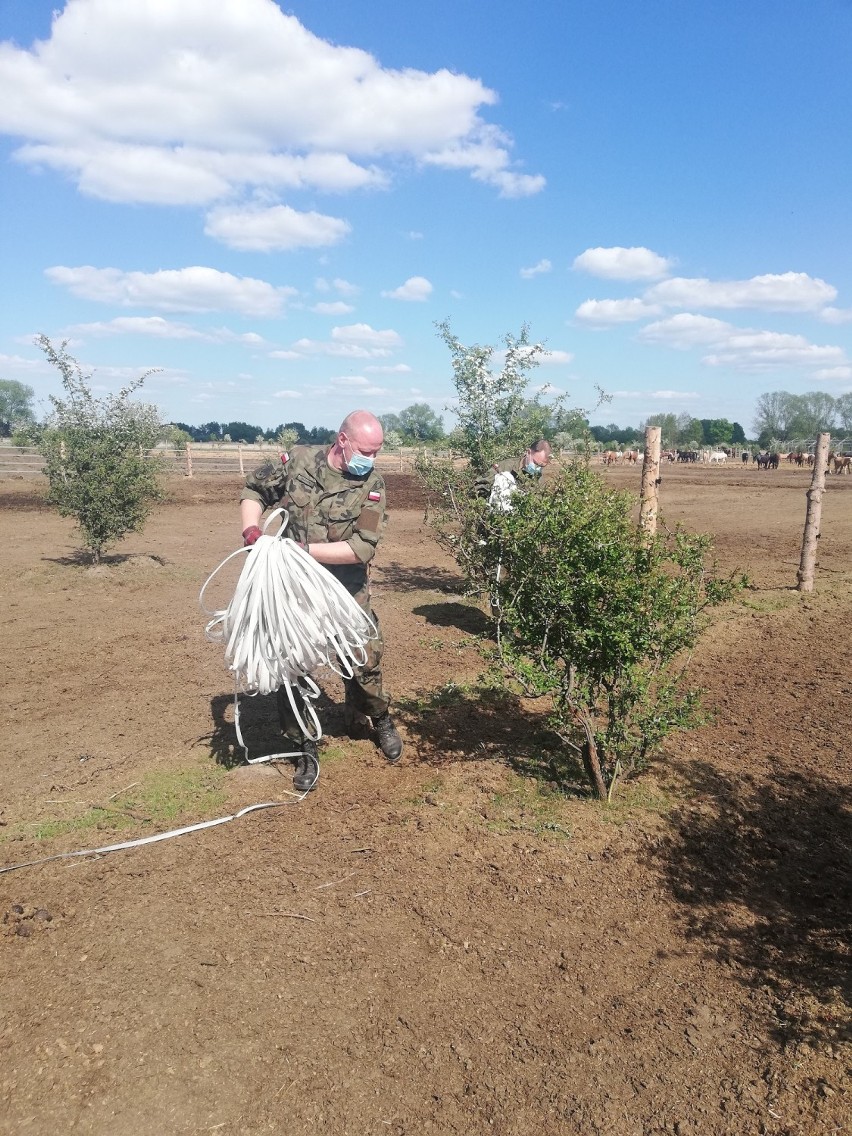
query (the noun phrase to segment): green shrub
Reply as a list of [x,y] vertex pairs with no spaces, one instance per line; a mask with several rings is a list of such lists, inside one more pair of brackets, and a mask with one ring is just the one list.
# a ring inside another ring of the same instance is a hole
[[54,409],[48,420],[33,431],[33,439],[46,460],[45,470],[49,483],[47,499],[62,516],[73,517],[81,531],[85,548],[91,553],[93,562],[98,564],[105,549],[121,540],[128,533],[141,531],[153,501],[162,495],[157,481],[162,465],[159,459],[148,454],[162,434],[163,427],[155,406],[132,402],[130,396],[144,383],[145,374],[117,393],[100,400],[91,393],[90,376],[85,376],[76,360],[67,353],[65,342],[56,350],[44,334],[37,339],[49,362],[60,371],[66,398],[50,397]]
[[511,512],[480,519],[479,530],[488,529],[483,544],[479,544],[481,569],[490,578],[492,599],[497,618],[498,661],[527,694],[551,698],[550,724],[566,745],[580,754],[596,795],[606,797],[619,768],[639,769],[673,729],[693,727],[702,720],[700,691],[684,685],[684,670],[690,651],[700,637],[705,610],[727,600],[745,583],[744,577],[721,577],[707,564],[712,544],[709,536],[662,529],[651,540],[641,538],[633,516],[635,501],[631,494],[610,490],[599,475],[580,462],[568,465],[545,491],[516,494]]

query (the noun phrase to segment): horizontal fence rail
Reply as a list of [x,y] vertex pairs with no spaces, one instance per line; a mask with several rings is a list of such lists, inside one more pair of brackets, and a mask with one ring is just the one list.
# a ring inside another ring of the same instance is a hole
[[[169,446],[158,447],[150,452],[163,460],[169,473],[188,477],[226,475],[241,477],[264,463],[279,461],[283,450],[272,444],[263,446],[228,443],[192,443],[179,450]],[[0,477],[35,477],[43,474],[45,460],[36,447],[16,446],[7,442],[0,442]],[[406,472],[413,470],[418,454],[424,452],[417,447],[406,447],[396,450],[386,450],[379,454],[376,464],[380,470]],[[852,437],[832,441],[831,450],[838,455],[852,455]],[[450,450],[430,450],[426,452],[438,459],[459,459]],[[618,450],[608,451],[605,445],[597,452],[598,458],[605,457],[608,452],[621,459],[622,455]],[[808,443],[790,446],[790,452],[803,451],[808,454]],[[750,447],[736,447],[734,457],[739,458],[741,449]],[[563,458],[573,457],[571,453],[562,453]],[[786,457],[786,448],[781,456]]]
[[[194,443],[181,450],[170,447],[159,447],[149,453],[164,461],[168,473],[185,476],[231,475],[240,477],[269,461],[278,462],[284,451],[272,445],[263,447],[233,444]],[[37,448],[0,444],[0,476],[38,476],[43,474],[45,460]],[[412,471],[419,450],[413,448],[382,452],[377,458],[377,468],[387,471]],[[429,450],[435,457],[448,458],[450,452]]]

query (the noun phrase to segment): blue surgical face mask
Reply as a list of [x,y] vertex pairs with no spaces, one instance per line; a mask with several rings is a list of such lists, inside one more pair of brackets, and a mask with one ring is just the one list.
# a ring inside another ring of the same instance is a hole
[[524,468],[526,473],[531,476],[539,475],[542,471],[542,466],[535,463],[535,462],[530,461],[526,463]]
[[354,476],[363,478],[372,471],[374,464],[374,459],[356,452],[353,448],[350,460],[346,460],[344,451],[344,463],[348,472]]

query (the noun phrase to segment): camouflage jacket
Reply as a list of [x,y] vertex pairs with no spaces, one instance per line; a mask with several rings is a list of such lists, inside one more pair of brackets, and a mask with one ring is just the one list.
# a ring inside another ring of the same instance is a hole
[[280,458],[262,465],[248,476],[240,500],[250,499],[259,501],[264,509],[283,507],[289,511],[288,534],[302,543],[347,542],[359,560],[359,564],[326,566],[353,594],[366,585],[367,567],[374,554],[387,522],[385,482],[374,469],[363,479],[332,469],[327,460],[328,446],[298,446]]
[[489,498],[493,487],[496,474],[503,472],[511,473],[519,488],[529,487],[539,479],[540,474],[528,474],[523,468],[523,456],[518,459],[507,459],[494,463],[488,471],[476,480],[474,487],[476,495],[483,498]]

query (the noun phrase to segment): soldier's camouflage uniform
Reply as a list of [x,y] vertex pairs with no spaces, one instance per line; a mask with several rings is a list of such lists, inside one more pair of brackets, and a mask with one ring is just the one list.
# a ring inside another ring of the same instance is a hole
[[[262,465],[248,476],[240,500],[258,500],[264,510],[281,506],[289,511],[288,534],[301,543],[346,541],[359,559],[357,564],[322,565],[337,578],[359,605],[375,622],[380,634],[366,644],[367,660],[351,680],[344,680],[347,706],[374,719],[387,711],[390,700],[382,685],[381,662],[384,646],[377,618],[372,610],[369,582],[369,566],[387,523],[385,482],[374,468],[364,479],[333,469],[327,462],[328,446],[299,446],[280,458]],[[301,735],[285,692],[279,690],[278,707],[282,730],[289,737],[297,741]]]
[[497,474],[505,472],[511,473],[516,483],[520,487],[529,486],[539,480],[540,474],[528,474],[524,468],[524,461],[523,456],[518,459],[507,459],[495,462],[485,474],[477,479],[474,486],[475,493],[480,497],[489,498]]
[[[525,492],[535,484],[540,483],[541,473],[529,474],[524,467],[524,457],[517,459],[506,459],[494,463],[487,472],[474,482],[474,491],[476,495],[489,501],[489,513],[511,511],[511,490],[497,495],[498,500],[494,501],[492,495],[495,485],[495,480],[499,474],[510,474],[514,481],[516,491]],[[500,615],[500,604],[498,590],[492,589],[490,603],[492,616],[497,620]],[[488,543],[492,550],[495,546],[487,525],[484,521],[480,529],[482,545]],[[505,577],[505,570],[498,559],[493,578],[498,585]],[[495,555],[499,557],[499,551]]]

